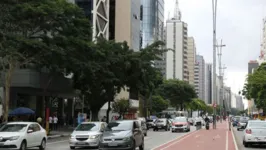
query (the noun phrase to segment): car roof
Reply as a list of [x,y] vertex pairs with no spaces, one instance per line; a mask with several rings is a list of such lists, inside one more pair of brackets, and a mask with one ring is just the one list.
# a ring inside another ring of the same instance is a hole
[[98,124],[103,123],[105,122],[83,122],[80,124]]
[[35,123],[35,124],[39,124],[35,122],[9,122],[6,124],[23,124],[27,125]]

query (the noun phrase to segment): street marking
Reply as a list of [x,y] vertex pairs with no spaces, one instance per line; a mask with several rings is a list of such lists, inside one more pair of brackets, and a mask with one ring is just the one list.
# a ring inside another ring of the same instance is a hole
[[228,130],[226,133],[226,142],[225,146],[226,146],[225,150],[228,150],[229,149],[228,142],[228,138],[229,140],[228,135]]
[[180,138],[175,142],[174,142],[167,146],[159,150],[164,150],[176,144],[177,143],[178,143],[183,140],[189,137],[193,134],[197,133],[197,132],[201,130],[197,130],[197,131],[186,136],[185,137],[183,136]]
[[200,136],[200,135],[196,135],[195,138],[201,137]]
[[235,147],[235,150],[239,150],[238,147],[235,137],[233,129],[234,130],[233,128],[231,131],[231,135],[232,134]]
[[170,141],[164,143],[151,149],[152,150],[154,150],[162,146],[172,142],[179,139],[183,138],[184,136],[193,134],[199,131],[200,130],[195,130],[187,134],[185,134],[181,136]]

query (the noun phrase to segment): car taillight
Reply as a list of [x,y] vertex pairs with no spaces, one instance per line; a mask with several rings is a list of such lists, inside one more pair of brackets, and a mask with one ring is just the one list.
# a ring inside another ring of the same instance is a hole
[[252,133],[251,129],[246,129],[246,134],[251,134]]
[[238,123],[238,126],[240,126],[240,123]]
[[174,123],[172,123],[172,126],[174,126]]

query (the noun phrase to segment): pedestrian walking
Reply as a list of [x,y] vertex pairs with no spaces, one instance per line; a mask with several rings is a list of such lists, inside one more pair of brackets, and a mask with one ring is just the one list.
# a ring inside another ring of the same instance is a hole
[[57,130],[58,126],[58,120],[57,116],[54,116],[53,118],[54,130]]
[[51,115],[49,118],[49,126],[50,130],[53,130],[53,119]]

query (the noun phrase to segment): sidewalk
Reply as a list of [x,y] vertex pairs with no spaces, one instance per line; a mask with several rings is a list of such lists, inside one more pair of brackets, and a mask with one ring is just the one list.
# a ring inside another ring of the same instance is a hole
[[176,149],[185,150],[205,150],[209,149],[216,150],[238,150],[235,146],[233,135],[233,134],[229,129],[228,123],[227,121],[223,121],[223,123],[217,122],[217,125],[216,130],[212,129],[212,124],[210,124],[210,130],[206,130],[205,128],[190,133],[178,139],[176,139],[158,147],[152,150],[178,150]]
[[50,132],[48,136],[48,139],[52,139],[61,137],[65,137],[70,136],[71,132],[72,133],[74,129],[73,127],[64,127],[62,128],[58,129],[60,130],[52,131],[54,130],[50,131]]

